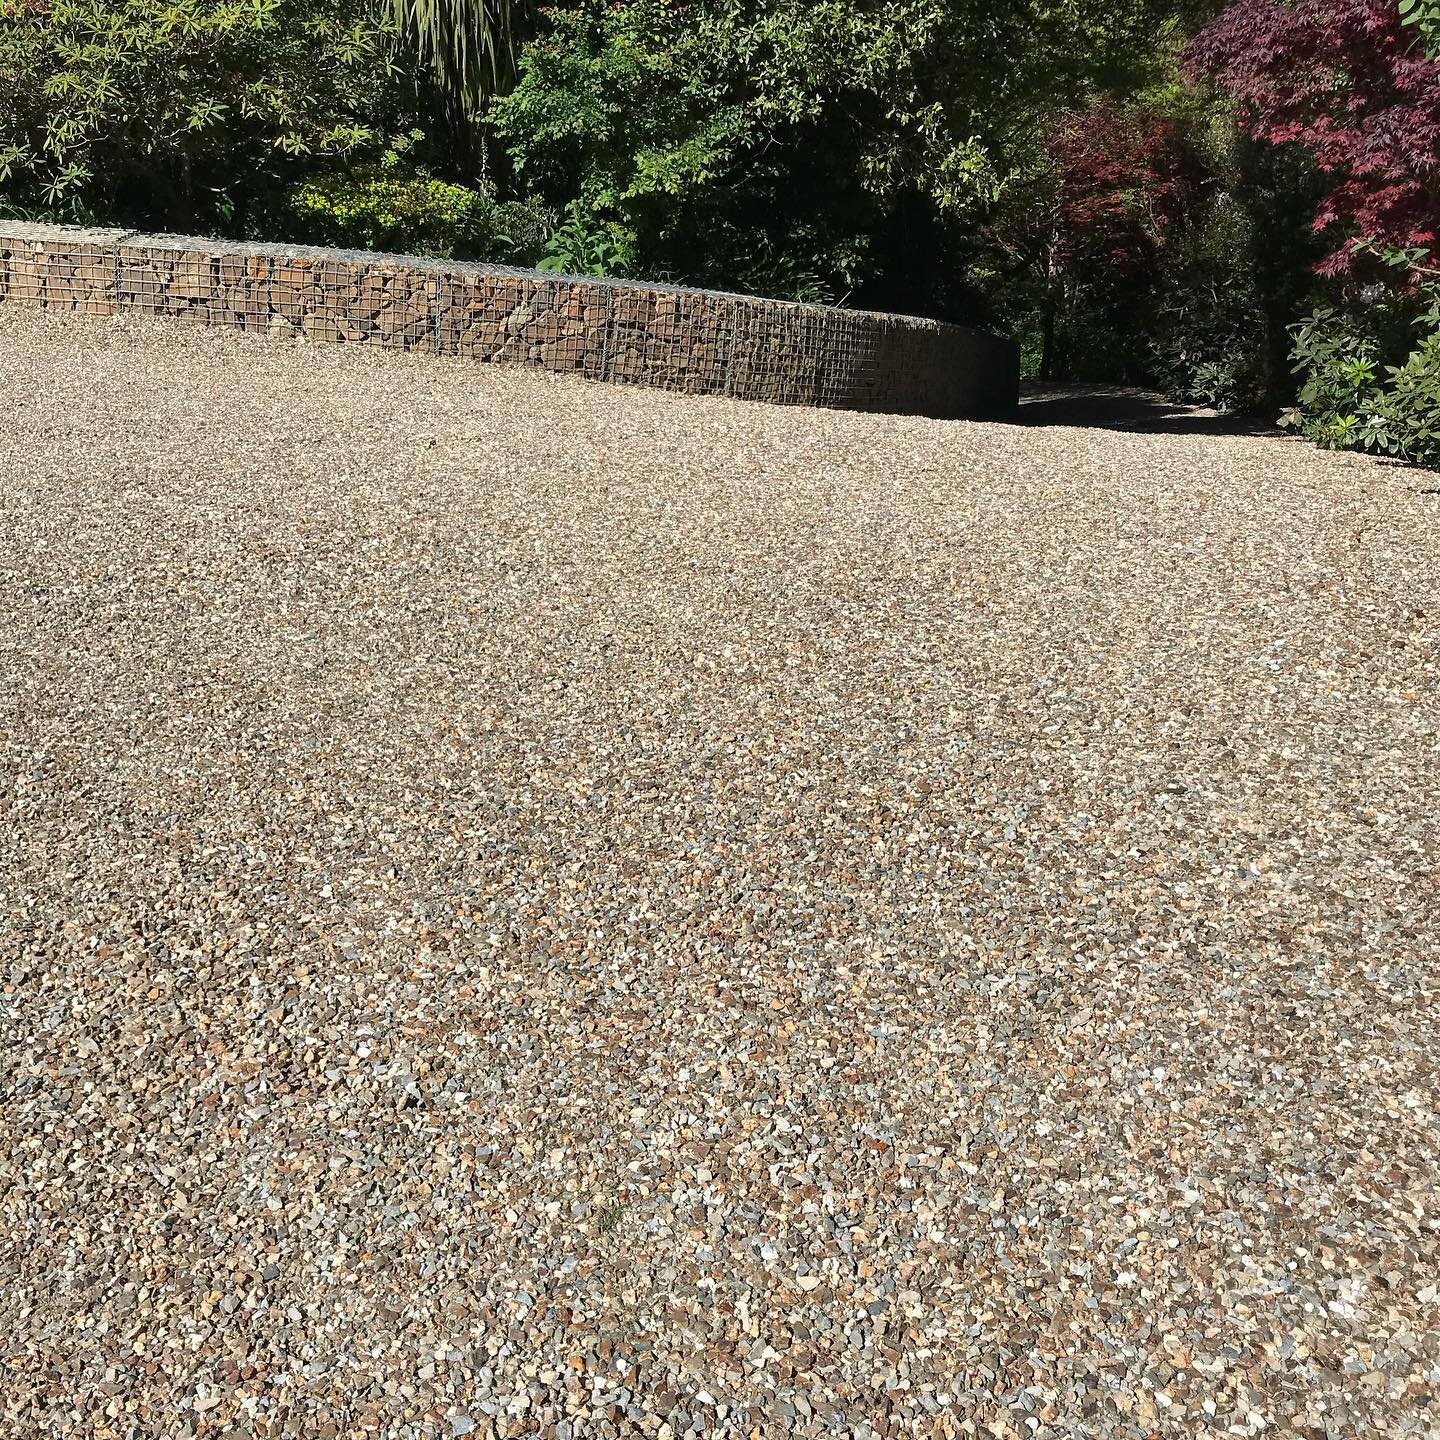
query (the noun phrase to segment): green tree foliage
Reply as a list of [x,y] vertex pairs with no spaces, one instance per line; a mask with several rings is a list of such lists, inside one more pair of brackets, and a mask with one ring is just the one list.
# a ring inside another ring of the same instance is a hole
[[1422,36],[1427,52],[1433,57],[1440,57],[1440,0],[1398,0],[1400,17],[1403,23],[1412,27]]
[[0,0],[0,179],[13,199],[53,211],[185,228],[231,226],[237,213],[277,193],[304,160],[354,155],[375,144],[383,129],[394,74],[389,33],[364,0]]
[[492,104],[491,119],[519,174],[557,205],[575,199],[598,221],[619,227],[644,267],[681,278],[779,293],[819,284],[871,303],[901,303],[952,313],[967,303],[958,260],[975,242],[976,224],[1006,185],[1023,176],[1039,118],[1057,106],[1136,78],[1152,61],[1160,12],[1147,0],[1069,0],[1039,5],[1011,0],[697,0],[562,0],[542,12],[536,38],[523,50],[516,87]]
[[1134,378],[1158,386],[1174,397],[1230,411],[1260,411],[1282,403],[1291,393],[1288,328],[1316,286],[1312,268],[1326,248],[1309,223],[1321,180],[1302,155],[1258,144],[1239,132],[1227,107],[1209,105],[1189,111],[1187,133],[1205,171],[1205,182],[1183,228],[1173,235],[1164,252],[1156,285],[1143,304],[1109,316],[1107,327],[1112,350],[1118,338],[1134,358]]

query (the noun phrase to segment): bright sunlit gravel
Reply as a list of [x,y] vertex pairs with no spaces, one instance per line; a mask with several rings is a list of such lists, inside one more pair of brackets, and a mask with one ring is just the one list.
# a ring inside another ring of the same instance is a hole
[[1440,1429],[1440,499],[1434,477],[1262,437],[971,424],[769,408],[164,326],[0,315],[0,1047],[0,1436],[27,1437],[900,1436],[1434,1436]]

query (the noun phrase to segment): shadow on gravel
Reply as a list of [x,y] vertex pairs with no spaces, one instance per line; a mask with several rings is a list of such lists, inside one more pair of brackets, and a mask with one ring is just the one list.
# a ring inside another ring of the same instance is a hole
[[1117,430],[1140,434],[1217,435],[1245,435],[1281,437],[1282,432],[1253,417],[1225,415],[1209,409],[1175,403],[1154,392],[1124,387],[1028,383],[1022,385],[1020,405],[1010,422],[1026,426],[1062,426]]

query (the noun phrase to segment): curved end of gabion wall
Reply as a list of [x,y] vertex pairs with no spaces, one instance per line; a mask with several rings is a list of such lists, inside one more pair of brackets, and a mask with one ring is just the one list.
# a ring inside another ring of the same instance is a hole
[[0,300],[97,315],[144,313],[311,340],[388,347],[536,367],[598,380],[780,403],[959,418],[999,417],[1018,403],[1018,351],[1011,342],[982,332],[912,317],[842,310],[656,284],[544,273],[421,258],[0,221]]

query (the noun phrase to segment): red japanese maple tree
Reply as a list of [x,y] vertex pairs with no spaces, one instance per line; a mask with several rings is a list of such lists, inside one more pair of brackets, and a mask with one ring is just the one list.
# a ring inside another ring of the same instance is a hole
[[1042,347],[1041,374],[1048,378],[1057,364],[1057,343],[1065,315],[1083,301],[1134,304],[1154,287],[1168,234],[1183,222],[1202,182],[1198,164],[1177,123],[1144,107],[1101,101],[1084,110],[1065,111],[1053,117],[1044,137],[1042,168],[1002,215],[996,232],[1002,243],[1037,281],[1041,299]]
[[1364,235],[1391,246],[1429,246],[1440,234],[1440,63],[1426,55],[1420,31],[1402,24],[1397,0],[1239,0],[1196,37],[1186,54],[1191,71],[1212,77],[1239,101],[1242,121],[1253,138],[1276,144],[1294,143],[1308,150],[1321,170],[1335,178],[1314,217],[1315,229],[1334,237],[1335,247],[1318,267],[1323,274],[1349,274],[1357,261],[1348,241]]
[[1050,235],[1058,263],[1066,268],[1105,276],[1111,285],[1124,287],[1149,276],[1167,231],[1181,218],[1191,200],[1198,176],[1178,126],[1170,119],[1141,108],[1102,103],[1085,110],[1061,113],[1050,125],[1047,148],[1054,175]]

